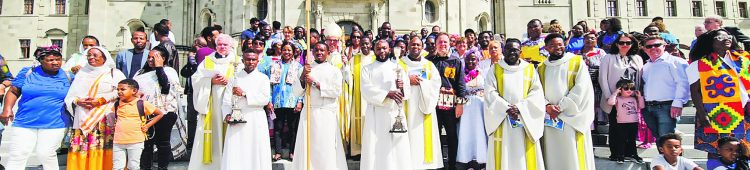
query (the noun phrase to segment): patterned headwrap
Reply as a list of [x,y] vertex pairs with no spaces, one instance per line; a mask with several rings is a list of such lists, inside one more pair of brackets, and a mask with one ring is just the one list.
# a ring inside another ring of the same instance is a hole
[[41,60],[43,60],[45,56],[52,54],[62,56],[61,53],[61,48],[56,45],[52,45],[50,46],[45,46],[39,47],[35,50],[34,55],[37,61],[41,62]]

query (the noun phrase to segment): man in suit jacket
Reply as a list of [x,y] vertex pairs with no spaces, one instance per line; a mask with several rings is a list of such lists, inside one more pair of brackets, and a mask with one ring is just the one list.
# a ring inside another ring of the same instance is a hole
[[124,75],[128,78],[133,78],[137,73],[145,64],[149,54],[149,50],[145,48],[147,44],[147,40],[146,33],[142,31],[136,31],[132,33],[131,43],[132,42],[135,48],[122,51],[117,54],[116,61],[116,68],[122,71]]

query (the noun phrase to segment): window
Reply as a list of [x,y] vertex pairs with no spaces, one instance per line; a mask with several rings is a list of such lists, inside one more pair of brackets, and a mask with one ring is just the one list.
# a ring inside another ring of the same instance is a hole
[[89,8],[90,0],[86,0],[85,3],[85,5],[84,14],[88,15],[89,13]]
[[63,45],[63,40],[61,39],[52,39],[51,41],[52,45],[55,45],[61,49],[62,49]]
[[436,15],[436,7],[433,1],[426,1],[424,5],[424,12],[425,20],[431,22],[435,22],[437,18]]
[[676,3],[676,1],[674,0],[667,0],[665,6],[666,4],[666,8],[667,16],[677,16]]
[[256,17],[260,20],[265,20],[267,16],[268,12],[268,4],[267,0],[259,0],[258,2],[257,9],[258,13],[258,17]]
[[716,14],[723,17],[726,17],[726,14],[724,1],[717,1],[715,2]]
[[748,18],[748,15],[747,2],[738,2],[739,10],[739,14],[741,18]]
[[30,39],[20,39],[19,41],[21,49],[21,54],[22,52],[21,58],[29,58],[30,48]]
[[700,1],[692,1],[692,16],[695,17],[703,17],[702,6],[702,2]]
[[606,4],[607,12],[607,16],[618,16],[619,11],[618,10],[617,1],[615,0],[607,0]]
[[646,0],[636,0],[636,15],[639,16],[647,16],[647,5]]
[[55,10],[56,14],[65,14],[66,10],[65,11],[66,3],[65,5],[66,1],[67,0],[55,0]]
[[34,4],[34,0],[24,0],[24,14],[33,14]]

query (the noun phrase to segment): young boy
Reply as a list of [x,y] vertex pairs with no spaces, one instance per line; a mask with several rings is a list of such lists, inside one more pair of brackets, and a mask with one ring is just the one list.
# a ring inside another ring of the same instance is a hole
[[[129,170],[136,170],[140,169],[140,159],[142,151],[144,147],[144,142],[147,137],[146,131],[164,116],[161,110],[156,109],[154,105],[148,102],[140,100],[137,95],[139,87],[137,82],[132,79],[126,79],[119,82],[117,88],[119,99],[115,104],[114,110],[116,115],[116,119],[114,136],[113,157],[113,169],[118,170],[125,169],[126,163]],[[144,117],[148,115],[156,115],[149,121]]]
[[729,136],[725,136],[718,140],[718,144],[719,148],[718,153],[720,156],[719,160],[720,160],[721,165],[712,170],[745,170],[750,169],[748,165],[747,154],[746,156],[747,149],[745,144],[744,144],[737,138]]
[[673,133],[669,133],[660,137],[657,141],[657,145],[658,149],[662,154],[653,158],[651,165],[651,169],[654,170],[704,170],[691,160],[688,159],[681,156],[682,152],[681,142],[682,138],[678,135]]

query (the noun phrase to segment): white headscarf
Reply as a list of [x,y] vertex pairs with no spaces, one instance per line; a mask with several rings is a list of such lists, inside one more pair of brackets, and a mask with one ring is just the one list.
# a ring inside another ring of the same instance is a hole
[[[111,68],[116,68],[116,66],[115,62],[111,56],[110,52],[103,47],[99,46],[95,46],[90,48],[83,51],[83,55],[86,57],[86,61],[87,61],[85,65],[82,69],[92,70],[99,69],[105,69],[109,70]],[[105,63],[101,66],[97,67],[91,66],[88,62],[87,56],[89,52],[92,49],[98,49],[103,54],[105,59]]]

